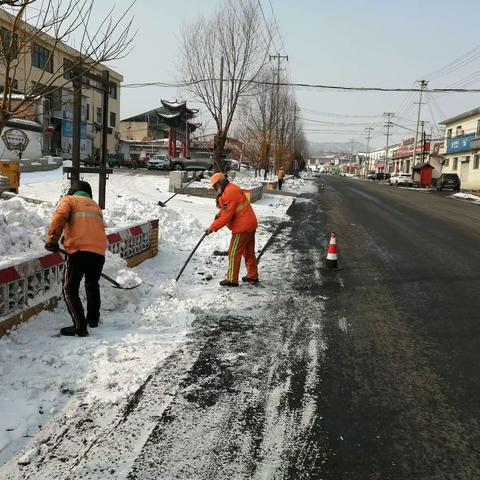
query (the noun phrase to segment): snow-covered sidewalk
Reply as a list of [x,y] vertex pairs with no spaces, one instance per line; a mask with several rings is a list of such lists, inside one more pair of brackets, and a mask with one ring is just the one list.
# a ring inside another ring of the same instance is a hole
[[[215,250],[224,251],[228,248],[229,232],[225,229],[206,238],[178,285],[172,280],[216,212],[215,203],[210,199],[178,195],[166,208],[157,207],[157,201],[168,199],[168,177],[115,171],[108,183],[106,219],[109,227],[131,224],[139,220],[160,218],[160,242],[158,255],[135,268],[143,283],[135,290],[119,292],[102,282],[102,324],[87,338],[66,338],[57,336],[59,328],[71,322],[62,302],[54,311],[41,313],[0,340],[0,464],[4,463],[26,445],[31,436],[72,404],[117,404],[137,390],[153,369],[182,343],[194,320],[196,311],[214,309],[227,293],[218,286],[218,281],[224,277],[226,258],[211,255]],[[0,263],[38,252],[44,252],[42,234],[53,210],[53,205],[31,205],[17,199],[0,202],[0,226],[3,242]],[[284,218],[293,198],[266,196],[254,205],[260,224],[257,234],[257,250],[261,251],[277,224]],[[59,171],[22,175],[21,194],[56,203],[67,183]],[[106,273],[111,275],[124,265],[123,260],[109,255]],[[88,180],[96,187],[96,180],[92,175]],[[13,232],[9,237],[3,237],[4,232]]]

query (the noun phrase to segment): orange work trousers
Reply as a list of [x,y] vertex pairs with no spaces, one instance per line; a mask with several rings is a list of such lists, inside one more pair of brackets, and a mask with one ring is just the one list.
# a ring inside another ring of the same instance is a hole
[[229,264],[226,279],[231,282],[237,283],[238,281],[240,267],[242,256],[245,257],[245,262],[247,270],[247,276],[251,279],[258,279],[258,271],[255,253],[255,230],[254,232],[238,233],[232,233],[229,249]]

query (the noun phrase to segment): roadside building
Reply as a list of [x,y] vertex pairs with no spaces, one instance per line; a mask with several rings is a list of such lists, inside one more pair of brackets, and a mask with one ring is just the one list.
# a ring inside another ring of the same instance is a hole
[[399,144],[395,144],[388,147],[388,156],[386,156],[386,148],[382,147],[371,151],[368,153],[363,171],[364,174],[372,171],[379,172],[394,172],[394,164],[393,160],[395,157],[396,152],[399,148]]
[[[39,99],[33,110],[24,111],[17,117],[40,123],[43,133],[43,153],[56,153],[68,158],[72,148],[73,90],[69,78],[70,72],[68,68],[74,59],[82,56],[80,52],[62,42],[57,41],[47,34],[35,35],[35,41],[29,45],[29,51],[22,55],[22,61],[18,63],[12,83],[14,91],[21,96],[28,92],[34,92],[37,85],[49,85],[51,80],[55,78],[51,93]],[[99,153],[101,147],[102,103],[102,93],[95,89],[92,81],[83,83],[82,90],[81,142],[81,156]],[[115,154],[118,150],[118,126],[120,111],[120,84],[123,78],[120,74],[103,65],[99,65],[91,72],[96,75],[101,75],[101,71],[108,70],[110,75],[109,113],[108,118],[108,151]],[[0,9],[0,36],[5,37],[10,34],[14,17],[3,9]],[[4,72],[0,70],[0,85],[4,84]],[[58,71],[63,72],[63,77],[58,75]]]
[[480,108],[476,108],[471,110],[449,118],[439,123],[445,126],[445,159],[443,167],[443,173],[457,173],[460,177],[462,189],[475,190],[480,190]]

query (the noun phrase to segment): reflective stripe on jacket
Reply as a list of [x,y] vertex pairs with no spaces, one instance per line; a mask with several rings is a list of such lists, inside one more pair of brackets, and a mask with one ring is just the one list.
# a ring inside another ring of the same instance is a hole
[[253,209],[248,199],[244,194],[241,188],[233,183],[229,183],[225,188],[222,194],[218,199],[218,205],[220,209],[220,216],[211,224],[210,229],[216,231],[226,226],[234,233],[239,233],[254,232],[257,227],[257,219]]
[[49,240],[58,241],[61,237],[63,232],[64,237],[63,244],[67,253],[72,254],[78,251],[85,251],[105,255],[106,247],[106,239],[104,222],[101,209],[95,201],[85,196],[68,195],[63,197],[59,206],[53,216],[48,232],[48,236]]

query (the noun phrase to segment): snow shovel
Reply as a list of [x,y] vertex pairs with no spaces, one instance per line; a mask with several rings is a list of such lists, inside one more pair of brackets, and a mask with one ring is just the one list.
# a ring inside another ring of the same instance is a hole
[[[112,288],[114,288],[126,290],[130,290],[136,288],[142,284],[140,283],[137,285],[131,287],[127,287],[123,286],[113,279],[107,275],[103,273],[101,273],[101,277],[102,277],[111,283],[112,283]],[[66,251],[62,249],[57,250],[62,254],[67,255]]]
[[205,232],[196,245],[188,257],[186,261],[177,276],[175,280],[177,282],[193,256],[196,251],[205,238],[205,237],[209,234]]
[[164,202],[158,201],[157,205],[162,206],[160,207],[165,207],[167,203],[179,193],[183,191],[185,189],[191,184],[199,178],[201,177],[199,176],[195,176],[192,180],[182,187]]

